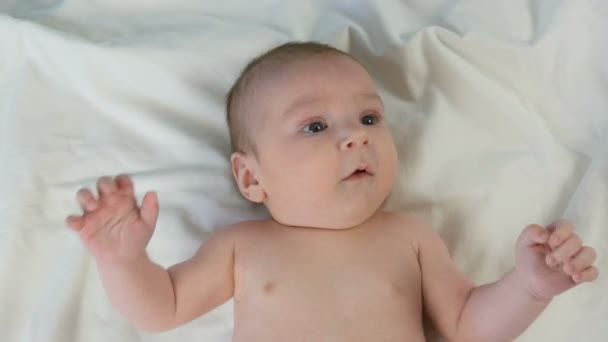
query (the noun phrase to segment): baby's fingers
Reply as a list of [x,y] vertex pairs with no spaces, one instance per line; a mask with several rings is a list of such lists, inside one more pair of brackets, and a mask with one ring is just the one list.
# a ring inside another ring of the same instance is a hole
[[134,192],[134,188],[132,179],[126,174],[119,174],[115,179],[116,182],[119,188],[129,193],[133,193]]
[[79,216],[69,215],[65,220],[66,225],[74,230],[79,231],[84,227],[84,220]]
[[155,227],[157,220],[159,212],[159,206],[157,194],[156,192],[147,192],[144,196],[141,207],[140,214],[141,218],[145,224],[149,227]]
[[532,246],[540,244],[546,244],[549,237],[549,232],[542,227],[536,224],[531,224],[525,228],[521,235],[520,234],[519,243],[528,246]]
[[113,177],[105,176],[98,179],[97,184],[98,191],[100,195],[100,198],[104,198],[109,196],[113,194],[117,189],[117,185],[112,178]]
[[599,274],[599,273],[598,269],[594,266],[590,266],[584,270],[579,273],[572,276],[572,280],[576,283],[589,282],[596,280]]
[[549,266],[554,266],[558,264],[566,261],[580,251],[582,245],[582,241],[578,235],[573,234],[558,247],[546,256],[546,261]]
[[548,226],[547,228],[551,233],[549,240],[549,245],[551,249],[555,249],[558,247],[572,235],[574,230],[572,224],[569,220],[565,219],[559,219]]
[[77,199],[81,207],[84,212],[92,211],[96,209],[97,209],[98,205],[97,201],[91,192],[91,191],[85,188],[81,188],[77,193]]
[[574,275],[590,266],[595,262],[596,258],[596,253],[594,249],[585,245],[579,252],[568,261],[564,263],[564,272],[570,275]]

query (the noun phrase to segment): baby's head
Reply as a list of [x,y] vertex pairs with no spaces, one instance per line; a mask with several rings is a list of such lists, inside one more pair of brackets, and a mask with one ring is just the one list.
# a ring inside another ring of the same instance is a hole
[[397,152],[384,119],[383,105],[373,81],[364,67],[348,54],[331,47],[316,43],[288,43],[268,51],[250,62],[229,92],[227,100],[227,115],[233,149],[231,160],[233,173],[242,194],[251,201],[265,204],[275,220],[284,225],[334,229],[350,228],[363,222],[375,213],[389,194],[395,180],[397,165]]

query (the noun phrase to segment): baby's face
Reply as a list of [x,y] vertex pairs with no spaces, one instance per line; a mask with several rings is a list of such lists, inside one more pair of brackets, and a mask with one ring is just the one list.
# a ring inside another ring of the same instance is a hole
[[395,180],[397,165],[397,152],[384,119],[383,105],[373,81],[364,68],[346,56],[324,55],[292,63],[278,74],[269,76],[256,91],[247,125],[257,149],[257,158],[249,155],[252,171],[263,193],[263,201],[276,221],[286,225],[336,229],[348,228],[360,224],[376,212],[389,193]]

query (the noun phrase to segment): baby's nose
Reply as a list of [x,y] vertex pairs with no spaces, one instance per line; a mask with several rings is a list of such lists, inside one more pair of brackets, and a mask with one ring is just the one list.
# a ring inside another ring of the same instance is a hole
[[370,144],[371,140],[369,135],[365,129],[357,129],[355,130],[351,130],[348,134],[340,143],[340,150],[346,150],[366,146]]

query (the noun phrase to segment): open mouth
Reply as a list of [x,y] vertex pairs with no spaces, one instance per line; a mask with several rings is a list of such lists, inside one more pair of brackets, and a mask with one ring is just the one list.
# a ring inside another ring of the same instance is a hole
[[368,177],[373,175],[373,174],[366,165],[363,165],[358,168],[345,179],[348,180],[356,180]]

